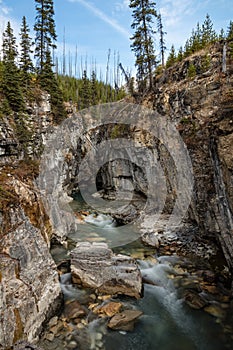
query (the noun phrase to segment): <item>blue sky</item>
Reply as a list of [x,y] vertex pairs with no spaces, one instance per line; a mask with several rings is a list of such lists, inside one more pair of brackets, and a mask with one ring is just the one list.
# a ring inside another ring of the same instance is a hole
[[[88,63],[96,61],[97,69],[101,69],[105,71],[109,48],[111,51],[111,62],[113,66],[114,52],[119,52],[120,56],[120,60],[125,68],[129,70],[134,68],[134,56],[130,51],[130,42],[129,38],[132,33],[130,25],[132,21],[131,11],[128,6],[130,0],[54,0],[56,27],[58,36],[57,55],[61,63],[64,30],[65,30],[67,61],[68,63],[68,56],[72,57],[72,62],[74,62],[75,52],[77,47],[79,66],[82,60],[83,66],[87,56]],[[209,13],[215,28],[218,32],[222,28],[226,29],[230,21],[233,20],[233,7],[232,0],[155,0],[158,9],[161,13],[163,18],[164,28],[167,33],[166,38],[166,44],[169,49],[173,43],[177,48],[184,43],[191,33],[192,29],[196,27],[197,22],[203,23],[207,13]],[[10,20],[16,35],[19,29],[23,15],[25,15],[30,26],[31,30],[31,35],[33,35],[33,26],[35,15],[35,0],[0,0],[0,30],[3,31],[8,20]]]

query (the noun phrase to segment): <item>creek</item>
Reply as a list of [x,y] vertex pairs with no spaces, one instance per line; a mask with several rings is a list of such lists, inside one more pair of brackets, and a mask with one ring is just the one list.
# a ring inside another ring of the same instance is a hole
[[[131,309],[141,310],[144,314],[137,320],[134,330],[129,332],[123,331],[114,331],[107,328],[104,319],[100,318],[88,319],[80,326],[70,326],[70,334],[62,330],[53,339],[41,341],[41,345],[46,350],[56,349],[60,350],[67,349],[87,350],[91,349],[108,350],[207,350],[231,349],[232,336],[231,332],[233,320],[229,301],[225,295],[222,299],[217,295],[202,291],[201,295],[212,308],[209,313],[204,308],[198,309],[191,308],[184,300],[184,291],[199,289],[198,269],[207,269],[204,262],[196,262],[189,259],[175,255],[160,255],[153,249],[142,245],[139,239],[139,233],[136,226],[127,225],[119,228],[111,217],[101,214],[86,212],[84,220],[80,224],[79,231],[71,233],[69,237],[70,245],[68,251],[61,247],[54,246],[51,251],[56,263],[69,258],[69,251],[78,241],[103,242],[108,243],[115,253],[130,255],[136,258],[144,280],[144,290],[143,297],[138,300],[128,297],[121,296],[110,298],[115,302],[119,302]],[[69,272],[61,275],[60,280],[65,302],[68,303],[73,300],[77,300],[84,306],[93,295],[93,291],[75,286],[71,281],[71,275]],[[80,201],[74,201],[72,207],[74,211],[87,210]],[[98,295],[94,301],[98,301]]]

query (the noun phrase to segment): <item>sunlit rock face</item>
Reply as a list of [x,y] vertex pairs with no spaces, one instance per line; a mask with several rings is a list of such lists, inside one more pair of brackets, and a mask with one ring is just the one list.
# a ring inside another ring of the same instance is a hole
[[42,330],[42,325],[52,315],[57,311],[61,303],[61,293],[57,270],[49,251],[49,243],[51,230],[48,218],[45,213],[38,194],[33,187],[33,183],[29,181],[26,184],[10,175],[7,184],[12,194],[16,195],[15,203],[8,204],[8,208],[5,208],[0,218],[1,224],[0,243],[0,348],[4,349],[9,348],[19,339],[25,339],[29,341],[33,341],[37,339]]
[[142,280],[140,271],[134,259],[133,259],[128,256],[118,254],[118,255],[113,254],[112,250],[104,243],[94,243],[84,242],[79,244],[71,253],[71,269],[74,282],[96,290],[101,293],[109,294],[113,295],[122,294],[139,298],[142,293]]

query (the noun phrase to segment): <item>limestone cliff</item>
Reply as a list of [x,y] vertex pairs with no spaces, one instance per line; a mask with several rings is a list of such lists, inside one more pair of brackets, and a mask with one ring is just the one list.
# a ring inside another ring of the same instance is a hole
[[[38,162],[32,158],[40,153],[41,142],[46,130],[51,123],[51,119],[49,114],[50,108],[47,96],[43,95],[39,103],[28,107],[28,112],[25,116],[24,135],[17,130],[17,116],[1,117],[0,122],[0,244],[0,349],[9,349],[14,343],[20,339],[35,341],[42,330],[43,323],[56,311],[61,302],[61,292],[55,264],[50,256],[49,249],[52,230],[49,218],[46,213],[39,194],[33,182],[38,173]],[[27,150],[22,145],[23,139],[19,136],[27,136]],[[27,153],[27,160],[23,159]]]
[[[228,43],[221,42],[189,57],[167,70],[156,79],[155,92],[147,97],[143,102],[164,115],[168,115],[173,120],[186,144],[191,158],[194,172],[195,185],[193,199],[190,207],[189,216],[198,224],[206,238],[212,240],[216,239],[220,242],[229,266],[233,268],[233,221],[232,217],[233,209],[233,73],[233,57]],[[195,69],[195,76],[189,77],[189,68],[192,64]],[[224,47],[226,48],[226,64],[225,66]]]

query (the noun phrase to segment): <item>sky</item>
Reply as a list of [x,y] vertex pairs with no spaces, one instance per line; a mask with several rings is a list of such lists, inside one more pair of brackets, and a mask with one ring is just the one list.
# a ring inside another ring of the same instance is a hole
[[[85,61],[88,65],[88,69],[96,65],[98,71],[105,72],[109,53],[110,51],[110,65],[114,68],[114,59],[116,63],[119,54],[119,59],[126,71],[134,73],[134,55],[130,49],[130,38],[133,32],[131,28],[132,18],[132,10],[128,7],[130,0],[54,0],[56,31],[58,36],[56,57],[58,57],[59,66],[62,70],[62,58],[64,37],[66,44],[66,63],[71,62],[72,70],[72,74],[74,74],[74,64],[76,52],[80,69],[76,69],[76,74],[80,76],[81,66],[85,68]],[[172,43],[178,49],[190,37],[192,29],[196,27],[197,22],[203,23],[207,12],[213,21],[215,29],[218,33],[222,27],[226,31],[230,21],[233,20],[233,7],[232,0],[155,0],[157,7],[157,11],[161,13],[164,29],[167,33],[165,37],[168,54]],[[33,27],[36,13],[34,0],[0,0],[0,29],[1,34],[6,27],[7,21],[11,22],[16,37],[21,25],[22,17],[25,15],[31,30],[31,36],[33,36]],[[70,68],[66,67],[67,74]]]

